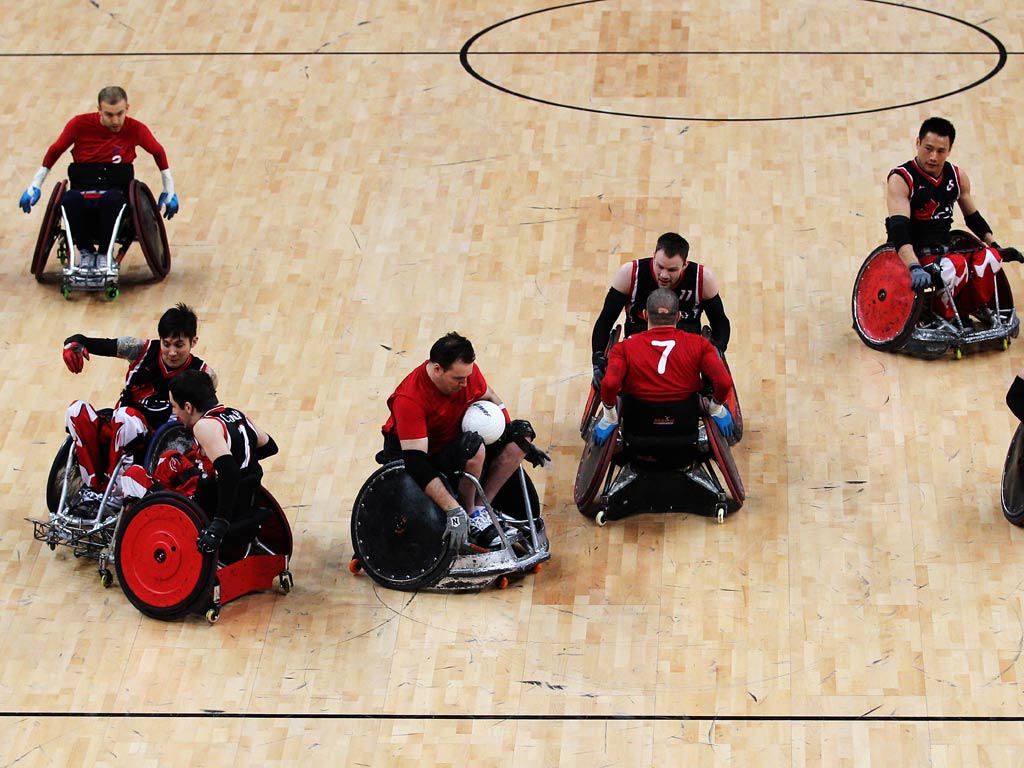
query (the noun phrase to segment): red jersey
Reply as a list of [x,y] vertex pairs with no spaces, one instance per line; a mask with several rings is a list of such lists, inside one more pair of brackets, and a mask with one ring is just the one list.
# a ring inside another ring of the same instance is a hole
[[444,395],[431,380],[426,370],[429,361],[424,361],[401,382],[386,402],[391,414],[381,431],[386,435],[394,431],[400,440],[428,439],[428,454],[436,454],[461,435],[461,421],[469,405],[483,398],[489,387],[475,362],[467,382],[467,386],[448,396]]
[[101,125],[99,111],[75,116],[66,125],[58,138],[47,151],[42,162],[43,167],[51,168],[60,156],[73,144],[72,159],[79,163],[133,163],[136,157],[136,146],[140,146],[154,157],[158,170],[168,170],[168,162],[165,150],[144,123],[126,116],[120,132],[115,133]]
[[621,392],[646,402],[667,402],[684,400],[703,389],[701,374],[707,376],[713,384],[715,400],[723,403],[733,386],[732,378],[714,347],[705,337],[668,326],[655,328],[635,334],[618,343],[612,348],[601,387],[602,402],[610,406],[615,404],[617,395]]

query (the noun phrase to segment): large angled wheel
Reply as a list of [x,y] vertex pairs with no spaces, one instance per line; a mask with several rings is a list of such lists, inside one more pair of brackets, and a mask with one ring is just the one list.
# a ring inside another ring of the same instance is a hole
[[175,450],[186,453],[195,446],[194,436],[178,419],[171,419],[159,427],[150,440],[146,450],[143,466],[150,475],[154,473],[161,453],[171,450]]
[[[52,463],[47,480],[46,491],[46,500],[48,509],[52,513],[57,513],[66,475],[68,480],[67,499],[72,499],[78,492],[83,484],[77,458],[73,451],[74,444],[70,436],[64,440]],[[72,454],[70,468],[68,462],[69,453]]]
[[[497,510],[516,520],[526,520],[526,507],[524,500],[520,473],[518,469],[512,476],[501,488],[491,501],[492,506]],[[527,498],[535,520],[541,518],[539,497],[530,476],[522,469],[522,478],[526,488]]]
[[389,588],[406,591],[414,591],[431,586],[449,571],[455,556],[441,541],[447,525],[444,512],[430,500],[406,472],[400,459],[377,469],[364,484],[356,498],[351,517],[351,537],[354,550],[354,559],[377,583]]
[[1011,523],[1017,526],[1024,527],[1024,423],[1017,428],[1011,441],[1004,465],[1001,484],[1001,503],[1004,516]]
[[136,235],[146,261],[155,277],[162,279],[169,273],[171,266],[171,255],[163,222],[160,216],[156,201],[147,185],[141,181],[133,180],[129,187],[129,201]]
[[61,203],[67,187],[67,180],[54,186],[46,207],[34,251],[31,266],[31,272],[39,282],[43,282],[43,275],[50,252],[60,233],[61,225]]
[[[743,418],[735,382],[735,378],[733,378],[733,385],[723,404],[728,408],[733,418],[734,426],[732,444],[739,443],[743,435]],[[732,373],[725,356],[723,352],[722,361],[732,377]]]
[[210,603],[216,571],[216,558],[199,552],[195,544],[199,532],[208,522],[203,512],[187,498],[176,493],[160,492],[147,495],[124,513],[119,525],[115,545],[115,564],[118,581],[129,600],[143,615],[162,620],[173,620],[192,612],[201,612]]
[[[593,385],[593,381],[591,381],[588,398],[586,405],[581,418],[580,429],[581,435],[586,441],[593,426],[593,421],[600,405],[600,393]],[[612,348],[618,341],[622,332],[622,325],[616,325],[611,332],[604,351],[606,361]]]
[[926,299],[911,289],[911,282],[908,269],[891,245],[885,244],[877,248],[868,256],[857,275],[852,294],[852,311],[854,328],[864,343],[873,349],[892,350],[899,348],[909,339],[918,321]]
[[741,508],[745,500],[745,489],[730,451],[728,443],[718,430],[711,416],[705,413],[701,416],[707,434],[713,457],[722,473],[727,488],[737,510]]
[[617,425],[603,445],[596,445],[593,441],[592,436],[588,436],[580,461],[574,485],[574,501],[580,513],[589,518],[594,518],[601,509],[600,496],[616,447],[619,427]]

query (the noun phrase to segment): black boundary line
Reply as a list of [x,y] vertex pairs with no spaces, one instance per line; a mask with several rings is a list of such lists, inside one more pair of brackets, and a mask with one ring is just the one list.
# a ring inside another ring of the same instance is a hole
[[[618,51],[594,50],[552,51],[548,50],[526,50],[522,51],[477,51],[472,54],[477,57],[518,56],[703,56],[771,56],[775,57],[804,56],[990,56],[990,53],[978,51],[937,50],[925,51],[889,50],[833,51],[819,50],[776,51],[762,50],[622,50]],[[461,55],[462,51],[394,51],[382,50],[336,51],[307,50],[291,51],[258,51],[164,51],[110,52],[0,52],[0,59],[41,58],[107,58],[234,57],[326,57],[407,56],[413,57],[430,56],[447,57]],[[1007,51],[1007,55],[1018,55],[1018,51]]]
[[977,87],[992,78],[1002,70],[1007,60],[1007,50],[1000,40],[986,30],[961,19],[936,11],[887,0],[859,0],[865,2],[896,7],[931,14],[963,25],[985,36],[995,46],[998,53],[998,60],[994,68],[978,80],[952,91],[906,103],[875,108],[823,114],[764,117],[744,117],[714,118],[647,114],[606,110],[556,102],[527,95],[502,86],[485,78],[468,63],[470,50],[476,41],[498,27],[542,13],[601,2],[606,0],[579,0],[574,2],[524,13],[496,23],[476,33],[467,40],[460,53],[460,62],[466,72],[482,83],[501,92],[530,101],[560,108],[605,115],[674,121],[709,122],[773,122],[845,117],[901,109],[950,97]]
[[694,721],[747,722],[880,723],[1024,723],[1024,716],[956,716],[800,715],[738,715],[705,714],[682,715],[574,714],[553,715],[470,713],[457,714],[373,713],[250,713],[205,710],[194,712],[90,712],[22,711],[0,712],[0,719],[62,718],[167,719],[293,720],[322,720],[327,721],[350,720],[410,721],[418,720],[441,721],[585,722],[683,722]]

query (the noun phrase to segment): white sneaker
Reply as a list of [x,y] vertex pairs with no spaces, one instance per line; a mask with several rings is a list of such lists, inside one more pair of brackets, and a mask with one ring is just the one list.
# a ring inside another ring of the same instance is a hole
[[87,270],[91,270],[95,268],[95,255],[88,249],[83,247],[79,249],[80,261],[80,268]]

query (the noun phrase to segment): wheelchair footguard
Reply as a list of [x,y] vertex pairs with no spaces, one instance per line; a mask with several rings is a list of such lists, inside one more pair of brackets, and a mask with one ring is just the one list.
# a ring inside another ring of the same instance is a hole
[[171,256],[164,225],[155,198],[146,184],[138,180],[132,180],[127,187],[127,203],[122,209],[114,226],[111,239],[104,252],[91,255],[87,264],[80,254],[63,209],[63,201],[69,182],[64,181],[54,187],[45,210],[32,258],[31,271],[38,282],[47,282],[46,267],[50,252],[56,244],[60,270],[59,277],[62,295],[69,300],[73,292],[102,292],[109,301],[118,297],[120,290],[120,265],[131,244],[137,240],[152,274],[156,279],[163,279],[170,272]]
[[[669,512],[686,511],[713,516],[721,523],[728,514],[741,508],[745,500],[745,491],[729,447],[705,409],[695,436],[676,439],[658,439],[658,451],[669,456],[672,451],[679,451],[679,459],[652,460],[638,455],[635,443],[631,444],[617,428],[603,445],[597,446],[588,438],[581,459],[574,487],[574,500],[581,514],[594,519],[600,525],[643,512]],[[719,482],[718,471],[724,477],[725,487]]]
[[[861,267],[854,284],[851,301],[853,327],[863,342],[872,349],[899,352],[926,358],[938,358],[952,350],[955,357],[959,360],[967,347],[995,345],[1005,350],[1019,334],[1020,321],[1014,307],[1011,289],[1003,268],[995,273],[995,293],[988,305],[974,314],[981,315],[976,322],[960,313],[954,304],[954,316],[948,320],[931,311],[932,293],[915,293],[912,288],[908,269],[890,244],[883,244],[871,252]],[[952,250],[972,252],[983,245],[967,232],[955,231],[951,233]],[[946,290],[940,281],[933,290]]]
[[1018,426],[1013,436],[1005,459],[1001,482],[1001,505],[1004,516],[1012,524],[1019,527],[1024,527],[1024,424]]
[[483,589],[493,584],[507,586],[509,577],[528,572],[539,572],[542,563],[550,558],[550,549],[535,488],[521,466],[492,501],[486,499],[478,481],[469,474],[498,531],[502,546],[490,551],[466,554],[449,552],[442,542],[445,525],[445,515],[406,473],[403,460],[395,460],[377,469],[365,482],[354,503],[351,520],[351,535],[354,552],[350,567],[353,574],[363,570],[377,583],[387,588],[405,591],[465,592]]

